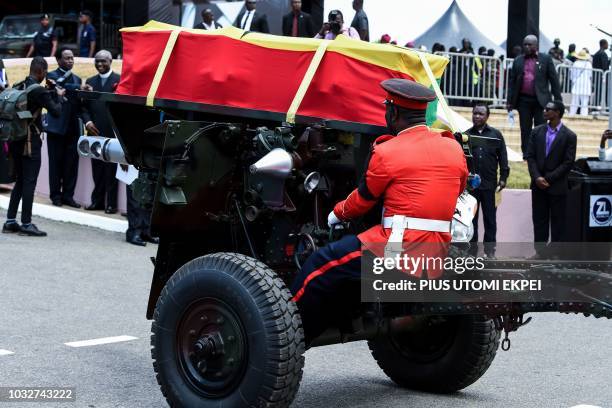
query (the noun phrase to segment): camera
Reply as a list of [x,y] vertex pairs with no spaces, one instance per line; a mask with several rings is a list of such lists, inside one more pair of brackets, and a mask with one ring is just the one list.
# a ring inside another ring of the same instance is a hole
[[337,21],[334,20],[329,22],[330,30],[333,34],[337,35],[340,34],[342,28],[341,24]]
[[329,20],[328,25],[329,23],[330,31],[335,35],[341,34],[340,33],[342,29],[342,25],[338,18],[340,15],[339,11],[335,10],[332,10],[329,14]]

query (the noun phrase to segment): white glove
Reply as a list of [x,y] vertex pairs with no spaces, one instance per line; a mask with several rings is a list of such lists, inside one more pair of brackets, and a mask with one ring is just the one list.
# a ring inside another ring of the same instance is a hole
[[342,222],[335,214],[333,210],[329,213],[328,218],[328,226],[332,229],[334,225],[339,224]]

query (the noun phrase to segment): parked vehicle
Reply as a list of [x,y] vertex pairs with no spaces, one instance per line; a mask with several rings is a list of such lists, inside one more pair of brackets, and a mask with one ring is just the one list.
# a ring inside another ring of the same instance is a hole
[[[0,58],[14,58],[25,57],[27,54],[35,34],[40,29],[40,14],[24,14],[22,15],[8,15],[4,17],[0,23]],[[78,15],[49,14],[50,25],[53,27],[58,43],[58,47],[65,46],[77,51]]]

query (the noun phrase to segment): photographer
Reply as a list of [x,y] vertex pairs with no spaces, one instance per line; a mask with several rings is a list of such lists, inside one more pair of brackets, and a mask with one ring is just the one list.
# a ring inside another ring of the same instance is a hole
[[[44,107],[51,116],[58,117],[61,113],[61,106],[59,100],[65,95],[65,90],[56,87],[54,91],[50,91],[41,86],[36,86],[28,91],[27,100],[28,109],[32,114],[33,118],[29,125],[29,133],[27,139],[10,142],[9,147],[10,154],[13,160],[13,167],[16,178],[16,182],[12,190],[6,221],[2,229],[2,233],[16,233],[29,236],[47,236],[45,232],[39,230],[31,221],[34,192],[41,164],[41,149],[42,143],[40,135],[42,127],[41,111]],[[48,67],[47,63],[43,57],[33,57],[30,67],[29,76],[22,82],[14,85],[18,89],[25,89],[40,82],[46,77]],[[16,220],[18,206],[22,199],[21,226]]]
[[314,38],[321,39],[325,39],[332,40],[336,38],[340,33],[354,39],[360,40],[359,33],[352,27],[346,27],[344,24],[343,15],[341,11],[337,10],[331,10],[328,16],[328,22],[324,23],[319,32]]

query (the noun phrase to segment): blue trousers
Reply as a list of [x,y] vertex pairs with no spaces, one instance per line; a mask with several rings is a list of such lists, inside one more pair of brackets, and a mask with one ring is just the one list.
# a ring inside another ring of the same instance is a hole
[[312,254],[306,261],[291,286],[292,300],[296,302],[301,315],[305,334],[306,345],[343,318],[347,317],[360,305],[361,252],[361,243],[355,235],[348,235],[337,241],[331,243]]

